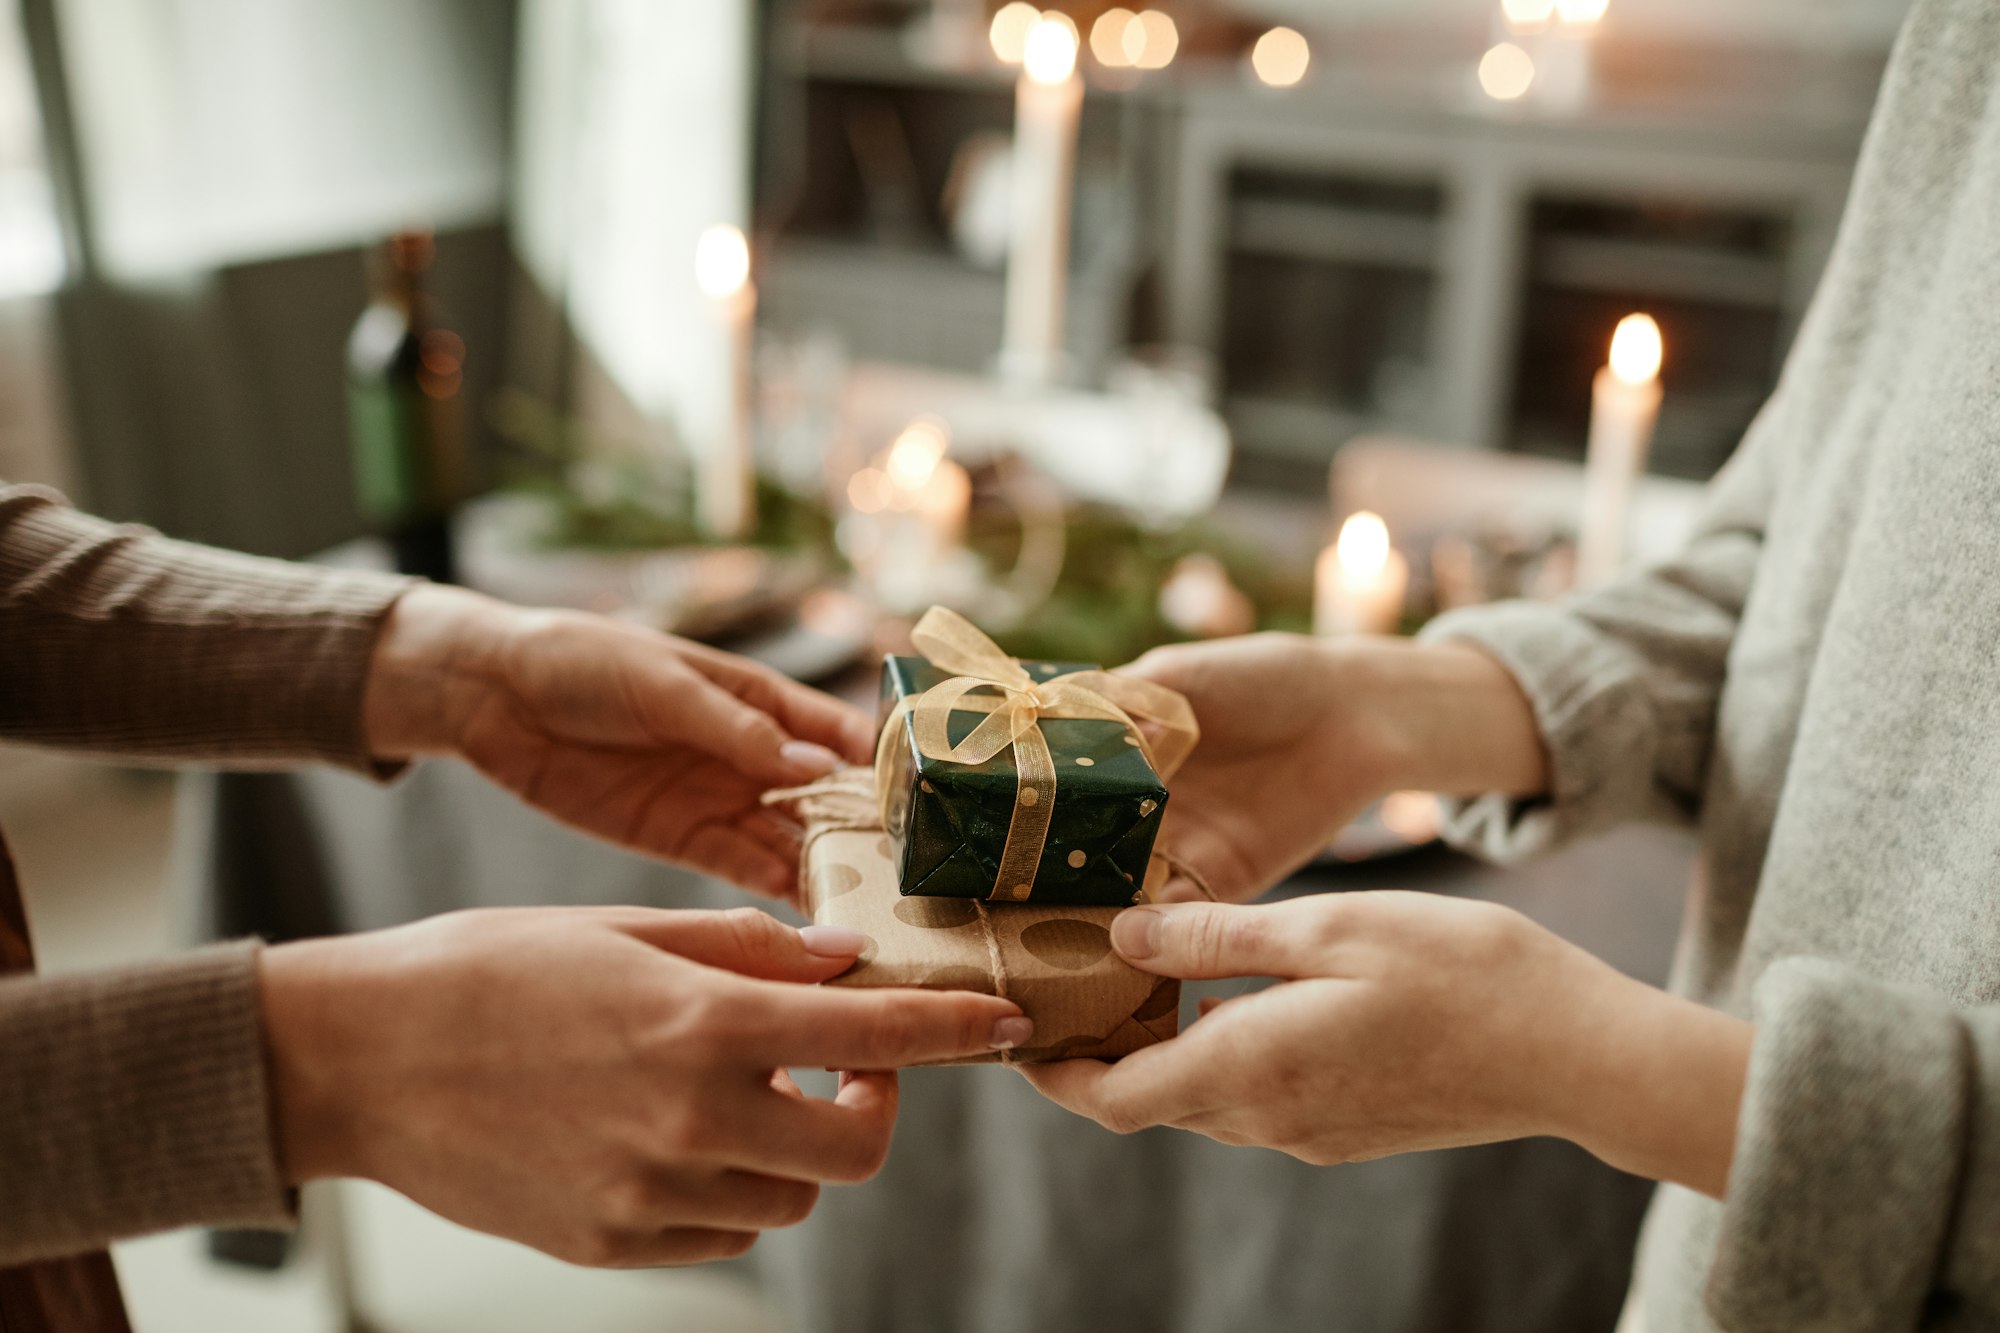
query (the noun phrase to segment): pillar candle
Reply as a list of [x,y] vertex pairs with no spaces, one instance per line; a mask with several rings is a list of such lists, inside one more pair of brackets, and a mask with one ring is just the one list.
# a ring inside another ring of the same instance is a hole
[[1658,377],[1664,346],[1658,326],[1650,316],[1635,313],[1620,322],[1612,340],[1609,364],[1598,371],[1593,382],[1593,400],[1585,470],[1584,504],[1577,564],[1577,585],[1589,588],[1614,578],[1623,566],[1627,549],[1630,500],[1635,483],[1644,472],[1663,394]]
[[1046,383],[1055,378],[1062,362],[1069,234],[1076,139],[1083,96],[1082,80],[1076,71],[1077,42],[1068,25],[1045,17],[1029,31],[1017,87],[1011,174],[1013,205],[1011,248],[1006,281],[1005,327],[1001,361],[1002,376],[1015,382]]
[[754,329],[757,294],[750,277],[750,259],[744,234],[732,225],[711,227],[700,239],[696,257],[697,278],[717,325],[717,335],[728,349],[729,409],[720,438],[695,442],[698,452],[695,483],[697,520],[705,534],[724,540],[744,540],[755,528],[755,478],[752,446]]
[[1338,539],[1322,551],[1315,569],[1314,632],[1320,636],[1353,633],[1394,633],[1401,621],[1408,581],[1408,563],[1391,545],[1387,527],[1379,516],[1365,511],[1350,516],[1342,526]]

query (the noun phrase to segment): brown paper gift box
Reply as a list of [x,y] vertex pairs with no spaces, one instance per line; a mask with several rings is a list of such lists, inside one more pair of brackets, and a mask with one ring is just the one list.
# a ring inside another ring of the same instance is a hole
[[1008,1054],[1009,1060],[1022,1063],[1074,1058],[1115,1058],[1171,1037],[1177,1032],[1180,983],[1134,969],[1112,951],[1108,928],[1118,908],[1065,907],[902,896],[895,861],[873,800],[873,773],[854,770],[797,796],[793,803],[807,826],[802,890],[813,921],[860,931],[871,941],[855,966],[830,984],[865,987],[903,986],[974,990],[1013,999],[1035,1023],[1034,1045]]

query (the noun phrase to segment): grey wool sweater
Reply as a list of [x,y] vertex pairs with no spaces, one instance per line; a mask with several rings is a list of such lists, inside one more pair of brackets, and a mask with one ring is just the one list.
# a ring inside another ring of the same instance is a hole
[[1680,993],[1755,1021],[1757,1034],[1726,1203],[1662,1186],[1642,1238],[1636,1290],[1648,1333],[1720,1329],[1796,1333],[2000,1327],[2000,5],[1991,0],[1918,0],[1891,59],[1833,258],[1773,397],[1713,487],[1696,534],[1675,560],[1560,606],[1499,605],[1439,621],[1431,634],[1475,640],[1511,668],[1534,703],[1553,763],[1553,793],[1532,803],[1480,797],[1453,810],[1453,836],[1492,855],[1515,859],[1630,819],[1698,820],[1705,855],[1688,900],[1673,984]]

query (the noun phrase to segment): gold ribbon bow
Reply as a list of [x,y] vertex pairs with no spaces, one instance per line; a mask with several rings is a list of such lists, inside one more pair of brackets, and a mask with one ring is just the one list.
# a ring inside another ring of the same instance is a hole
[[[894,756],[904,715],[910,715],[917,752],[932,759],[976,766],[1011,747],[1017,770],[1017,797],[991,900],[1026,901],[1031,893],[1052,818],[1057,785],[1054,761],[1039,724],[1042,718],[1095,718],[1120,722],[1163,781],[1171,777],[1199,741],[1199,729],[1186,698],[1163,686],[1098,670],[1068,673],[1039,681],[962,616],[943,607],[932,607],[911,632],[916,650],[950,678],[899,704],[885,724],[878,745],[875,767],[887,826]],[[954,710],[988,713],[966,738],[954,745],[949,738],[948,722]],[[1150,723],[1158,735],[1149,737],[1139,721]]]

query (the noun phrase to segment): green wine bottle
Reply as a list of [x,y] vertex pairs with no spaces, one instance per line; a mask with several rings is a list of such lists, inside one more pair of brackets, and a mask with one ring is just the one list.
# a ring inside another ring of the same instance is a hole
[[466,495],[468,454],[462,396],[464,341],[441,322],[425,281],[434,253],[433,237],[426,231],[400,231],[371,256],[371,300],[351,331],[347,349],[347,377],[351,443],[358,501],[369,524],[391,544],[397,570],[441,582],[455,582],[456,573],[451,531],[451,512]]

